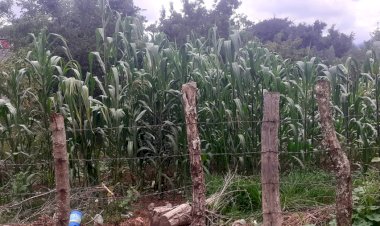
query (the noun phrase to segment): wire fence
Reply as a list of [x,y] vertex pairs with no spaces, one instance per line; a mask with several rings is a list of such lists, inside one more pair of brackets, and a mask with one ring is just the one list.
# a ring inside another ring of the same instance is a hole
[[[282,181],[281,180],[279,184],[284,185],[299,185],[318,186],[322,186],[335,185],[334,181],[328,180],[330,181],[320,181],[317,183],[304,182],[296,181],[294,182]],[[12,195],[25,196],[33,196],[37,195],[48,194],[52,192],[55,192],[55,189],[48,189],[47,191],[31,192],[20,193],[8,192],[0,192],[0,196]],[[105,188],[100,185],[96,186],[80,187],[69,188],[73,192],[79,192],[91,190],[94,191],[107,191]],[[193,185],[190,184],[183,187],[174,189],[170,189],[162,192],[154,192],[146,194],[142,193],[143,194],[139,194],[139,196],[152,196],[166,193],[170,193],[174,191],[181,190],[185,188],[189,188]],[[255,180],[259,183],[260,178],[256,176],[255,177],[245,176],[240,176],[240,174],[237,178],[241,179],[250,180]],[[244,184],[240,182],[238,180],[232,183],[241,186],[253,186],[250,184]],[[209,181],[208,186],[213,186],[220,185],[219,183],[215,182],[210,182]],[[130,188],[129,186],[125,186],[124,188]]]
[[[103,187],[105,186],[97,185],[98,186],[80,187],[75,187],[70,189],[72,195],[79,196],[74,199],[81,199],[92,200],[96,202],[101,201],[114,202],[114,201],[131,199],[131,196],[120,195],[116,193],[110,195],[108,190]],[[314,183],[298,181],[280,181],[280,186],[291,186],[295,188],[300,187],[314,189],[331,189],[331,195],[326,195],[323,193],[319,195],[314,195],[315,202],[323,204],[320,200],[327,199],[333,202],[335,199],[334,189],[335,183],[333,179],[332,180],[320,181]],[[14,208],[19,208],[20,205],[24,205],[29,201],[47,196],[52,196],[57,191],[54,188],[47,191],[24,193],[17,194],[18,197],[23,197],[23,199],[11,202],[0,206],[0,212]],[[231,184],[231,186],[235,188],[234,192],[246,192],[246,189],[251,189],[260,184],[259,177],[245,176],[237,176]],[[182,195],[185,200],[184,193],[191,191],[192,185],[190,184],[177,188],[169,189],[164,191],[142,192],[141,193],[137,192],[136,197],[142,198],[147,197],[151,197],[165,195]],[[215,188],[220,189],[224,186],[219,182],[208,182],[206,185],[207,188]],[[374,193],[368,192],[365,194],[374,198],[380,196],[380,193]],[[15,194],[11,192],[0,192],[0,197],[2,197]],[[244,182],[248,180],[256,180],[257,184],[247,183]],[[53,197],[49,197],[51,198],[45,202],[50,202],[54,203]],[[94,196],[93,193],[102,193],[104,196],[98,195]],[[304,200],[309,203],[314,200]],[[81,192],[86,194],[81,196]],[[125,188],[129,188],[127,185]],[[237,190],[242,189],[244,190]]]
[[[324,186],[330,187],[335,185],[335,182],[332,178],[331,180],[319,181],[314,183],[309,181],[308,182],[296,181],[284,181],[280,180],[278,184],[286,186],[292,185],[296,186],[305,185],[312,187],[326,187]],[[11,192],[0,192],[0,197],[3,197],[7,195],[28,196],[34,196],[39,195],[50,194],[51,192],[55,192],[55,188],[48,189],[42,190],[43,191],[33,192],[25,192],[21,193]],[[255,181],[261,184],[259,175],[246,176],[242,175],[238,175],[233,179],[236,180],[232,183],[243,187],[248,186],[252,186],[252,184],[246,184],[241,181]],[[90,190],[95,192],[98,191],[108,191],[101,184],[96,186],[87,186],[74,187],[70,188],[71,192],[77,192],[88,191]],[[140,193],[139,196],[151,196],[158,195],[166,193],[170,193],[178,190],[182,190],[186,188],[189,188],[193,185],[189,184],[184,187],[166,190],[161,192],[145,193]],[[208,182],[207,187],[215,185],[220,185],[220,182]],[[371,172],[380,174],[380,169],[374,168],[370,170]],[[130,186],[116,185],[117,188],[130,188]],[[333,177],[333,175],[330,176]]]
[[[49,190],[37,192],[28,192],[16,194],[9,192],[0,192],[0,197],[19,197],[16,200],[0,205],[0,216],[2,212],[20,211],[25,214],[19,216],[20,222],[25,222],[31,219],[33,215],[38,216],[45,214],[53,213],[55,202],[55,189],[49,189]],[[92,207],[96,211],[104,210],[105,206],[115,202],[131,201],[131,196],[124,192],[120,193],[121,187],[115,186],[112,192],[115,194],[111,195],[101,184],[96,186],[78,187],[74,187],[70,189],[72,203],[76,209],[84,211],[88,210]],[[335,182],[332,178],[331,180],[316,181],[315,183],[301,181],[280,181],[280,189],[286,189],[297,190],[300,188],[317,191],[326,191],[319,194],[314,194],[310,197],[304,200],[293,200],[294,204],[292,205],[288,203],[284,211],[297,211],[314,206],[322,206],[335,203]],[[175,197],[180,197],[183,202],[190,199],[191,195],[192,185],[187,183],[187,185],[162,191],[156,191],[150,190],[133,194],[134,198],[142,199],[147,198],[153,202],[159,197],[170,202]],[[231,184],[232,192],[248,199],[252,199],[249,192],[261,185],[259,176],[237,176]],[[221,190],[224,185],[219,182],[207,182],[205,188],[215,191]],[[376,193],[366,192],[366,195],[372,198],[380,198],[380,193]],[[260,211],[260,206],[256,206],[252,200],[251,207],[252,211]],[[245,183],[248,181],[256,181],[256,183]],[[124,189],[130,189],[130,186],[125,186]],[[36,200],[41,200],[43,201],[33,202]],[[230,201],[234,202],[237,201],[233,199]],[[325,194],[328,190],[330,194]]]
[[[118,126],[108,127],[101,127],[79,128],[75,128],[67,126],[68,131],[90,131],[100,129],[106,130],[123,129],[153,128],[167,126],[183,126],[196,124],[197,125],[222,125],[234,123],[261,123],[269,121],[261,120],[230,120],[215,122],[211,119],[206,121],[199,121],[195,123],[177,122],[164,121],[164,123],[156,124],[146,124],[140,125],[126,126],[122,124]],[[285,117],[287,118],[281,118],[278,122],[303,122],[306,120],[310,121],[311,118],[291,118]],[[339,116],[334,119],[340,119],[351,118],[349,119],[358,118],[365,118],[369,115],[349,115],[347,116]],[[316,120],[320,117],[314,116],[314,120]],[[4,139],[9,139],[7,138],[1,138]],[[42,131],[38,131],[41,133]],[[314,121],[317,122],[319,121]]]
[[[167,155],[169,154],[155,155],[149,155],[133,157],[108,157],[87,159],[81,158],[69,158],[68,160],[72,162],[95,162],[99,163],[120,162],[132,161],[143,160],[162,159],[179,158],[189,158],[188,152],[183,154],[175,154]],[[236,157],[248,157],[252,155],[256,155],[264,153],[270,153],[275,151],[250,151],[248,152],[239,152],[235,153],[229,152],[220,153],[206,152],[201,153],[202,156],[207,157],[227,156]],[[42,166],[54,164],[54,160],[42,160],[37,163],[35,159],[33,163],[16,163],[8,162],[12,160],[0,160],[0,171],[2,166],[5,167],[33,166]],[[308,150],[306,151],[284,151],[274,152],[280,155],[290,155],[288,156],[297,155],[306,155],[328,153],[328,150]],[[380,147],[358,147],[356,148],[348,148],[345,150],[380,150]]]
[[[17,208],[35,199],[53,195],[56,191],[52,188],[34,192],[0,192],[0,201],[9,196],[19,198],[8,203],[0,205],[0,212],[8,209]],[[99,158],[86,159],[78,158],[68,158],[70,162],[86,162],[104,163],[134,161],[157,159],[166,159],[189,158],[189,153],[182,153],[184,154],[152,155],[129,157],[112,157],[106,156]],[[158,128],[168,126],[185,126],[187,123],[165,123],[154,125],[146,125],[107,127],[85,128],[67,128],[67,132],[75,132],[104,130]],[[31,166],[42,167],[54,164],[54,160],[42,160],[31,162],[15,163],[10,160],[0,160],[0,172],[9,170],[13,167]],[[314,187],[333,188],[335,184],[334,180],[327,180],[314,183],[298,181],[280,181],[280,186],[291,186],[295,187],[299,186],[311,188]],[[192,185],[186,185],[181,187],[168,189],[164,191],[151,191],[138,193],[138,197],[142,198],[177,193],[183,193],[191,190]],[[265,153],[261,151],[249,151],[245,152],[235,152],[237,153],[227,152],[220,153],[204,152],[200,154],[204,157],[214,157],[218,156],[239,157],[248,157]],[[107,194],[108,191],[98,184],[97,186],[88,186],[74,187],[70,189],[72,194],[91,193],[103,193]],[[237,123],[257,123],[270,122],[272,121],[254,120],[232,120],[223,122],[198,122],[198,126],[208,126],[223,125]],[[322,154],[328,152],[327,150],[309,150],[307,151],[283,151],[277,152],[280,156],[289,155],[299,155]],[[131,197],[116,193],[112,197],[97,195],[86,195],[85,199],[108,200],[123,200]],[[380,147],[358,147],[356,148],[347,148],[347,150],[380,150]],[[250,188],[253,184],[247,184],[236,181],[232,183],[239,188]],[[285,118],[280,120],[280,123],[293,122],[302,122],[306,119],[297,119]],[[240,176],[237,178],[242,178],[248,180],[255,180],[259,181],[259,177]],[[327,198],[334,199],[335,194],[328,195],[314,196],[317,198]],[[0,141],[6,141],[16,139],[14,136],[7,138],[0,138]],[[214,186],[211,182],[205,185],[208,188],[218,186],[218,183]],[[379,196],[379,193],[367,193],[367,195]],[[351,118],[355,116],[348,116],[342,118]],[[125,189],[131,188],[126,185]],[[265,151],[268,152],[275,152],[273,151]]]
[[[78,128],[67,126],[66,128],[67,132],[73,132],[90,131],[95,132],[100,130],[104,130],[137,129],[146,129],[159,128],[167,126],[172,126],[183,127],[187,125],[194,125],[191,123],[187,123],[183,122],[179,123],[175,123],[169,121],[159,124],[153,124],[138,125],[128,126],[122,125],[111,127],[98,127],[82,128]],[[194,124],[201,126],[226,125],[225,124],[249,123],[258,123],[269,122],[271,121],[257,120],[229,120],[218,122],[214,122],[211,120],[206,121],[201,121]],[[310,119],[300,118],[295,119],[293,118],[283,118],[278,121],[279,123],[288,122],[303,122],[306,120],[310,121]],[[364,115],[352,115],[348,116],[344,116],[338,117],[338,119],[353,118],[360,118],[367,117]],[[6,138],[2,137],[0,140],[8,140],[15,139],[14,137],[10,137]],[[38,133],[46,133],[43,131],[38,131]],[[315,116],[314,120],[318,119]]]

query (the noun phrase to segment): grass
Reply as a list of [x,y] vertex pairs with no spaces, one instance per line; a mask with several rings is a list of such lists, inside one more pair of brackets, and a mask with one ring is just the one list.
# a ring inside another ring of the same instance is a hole
[[283,210],[288,211],[297,211],[305,208],[335,203],[335,179],[332,175],[320,170],[315,171],[295,171],[283,176],[281,182],[281,202]]
[[380,225],[380,182],[379,180],[380,174],[379,170],[375,168],[372,168],[363,175],[358,175],[358,179],[354,180],[353,200],[354,204],[353,213],[353,226],[368,225]]
[[[320,170],[310,170],[304,171],[298,170],[290,173],[281,175],[281,184],[280,188],[281,196],[281,203],[283,211],[298,211],[303,209],[332,204],[335,202],[335,192],[334,177],[332,175]],[[225,202],[223,206],[220,210],[221,213],[234,218],[254,218],[259,221],[261,217],[261,186],[259,176],[248,177],[236,176],[226,192],[231,192],[230,199],[224,199]],[[217,175],[208,175],[206,179],[207,183],[207,195],[210,195],[218,191],[224,184],[224,180],[223,176]]]
[[[281,175],[280,187],[281,197],[281,203],[283,211],[289,213],[305,212],[324,207],[335,203],[335,179],[333,175],[322,170],[316,169],[307,169],[305,170],[295,170]],[[232,175],[234,176],[212,175],[208,174],[206,178],[207,198],[224,188],[223,195],[220,201],[213,211],[226,217],[226,219],[245,219],[249,222],[257,221],[261,222],[262,218],[261,214],[261,191],[260,176],[246,176]],[[353,182],[354,192],[354,215],[353,217],[354,225],[359,225],[363,222],[377,223],[380,216],[380,204],[379,199],[380,195],[379,170],[356,174],[355,173]],[[128,190],[126,199],[120,200],[107,204],[105,200],[97,206],[93,204],[84,206],[84,211],[87,216],[84,222],[91,220],[89,217],[101,211],[106,222],[118,222],[122,220],[121,215],[129,212],[128,207],[135,201],[138,196],[134,190]],[[6,222],[11,220],[10,213],[4,212],[0,214],[0,222]],[[29,205],[34,206],[42,205],[36,201]],[[187,198],[191,201],[191,195]],[[100,196],[99,200],[103,200]]]

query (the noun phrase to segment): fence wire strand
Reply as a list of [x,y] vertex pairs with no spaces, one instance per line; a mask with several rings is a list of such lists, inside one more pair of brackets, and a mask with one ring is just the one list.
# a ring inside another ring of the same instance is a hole
[[[71,132],[78,131],[76,132],[85,131],[91,131],[95,132],[98,130],[105,130],[128,129],[133,129],[148,128],[146,129],[153,128],[157,128],[167,126],[175,126],[179,127],[182,126],[186,126],[185,122],[179,123],[175,123],[169,122],[171,123],[166,123],[150,125],[143,125],[125,126],[123,125],[111,127],[104,127],[82,128],[76,128],[66,127],[67,131],[66,132],[70,131]],[[229,120],[220,122],[203,121],[194,123],[194,124],[201,125],[220,125],[238,123],[258,123],[269,122],[271,121],[257,120]],[[283,118],[278,121],[279,122],[302,122],[306,119],[304,118],[299,118],[295,119],[291,118]],[[366,116],[364,115],[350,115],[348,116],[336,117],[336,119],[348,118],[352,119],[353,118],[361,118]],[[15,139],[12,137],[8,137],[10,138],[0,138],[0,140],[6,140]],[[40,131],[39,131],[39,133],[44,133]],[[190,124],[188,123],[187,123],[188,126]]]
[[[67,160],[74,162],[101,162],[103,163],[119,161],[147,160],[158,159],[183,158],[188,158],[190,154],[187,153],[183,154],[161,155],[134,157],[114,157],[94,158],[90,159],[74,158],[70,158]],[[202,156],[211,158],[215,156],[215,157],[220,156],[242,157],[246,157],[250,155],[268,153],[277,153],[281,156],[286,155],[292,156],[293,155],[308,155],[320,153],[328,153],[328,150],[314,150],[312,151],[282,151],[278,152],[272,151],[268,151],[264,152],[260,151],[255,151],[232,153],[231,152],[217,153],[205,152],[201,153]],[[44,166],[53,164],[55,160],[44,160],[40,162],[30,163],[8,163],[7,160],[0,160],[0,172],[2,166],[4,167],[39,166]],[[347,148],[344,150],[380,150],[380,147],[361,147],[359,148]]]
[[[187,153],[183,154],[163,155],[128,157],[109,157],[88,159],[74,158],[69,158],[69,162],[92,162],[105,163],[117,161],[125,161],[144,160],[157,159],[188,158],[190,154]],[[35,197],[39,198],[45,196],[50,195],[55,193],[55,189],[50,189],[45,191],[20,193],[10,192],[0,192],[0,197],[12,196],[23,197],[20,201],[13,201],[10,203],[0,206],[0,210],[8,208],[14,208],[30,200]],[[162,123],[164,124],[150,125],[146,125],[126,126],[122,125],[114,127],[74,128],[67,127],[67,132],[75,132],[90,131],[95,132],[99,130],[143,129],[158,128],[168,126],[174,126],[181,127],[186,126],[186,123]],[[281,186],[301,186],[335,188],[335,183],[332,179],[331,181],[320,181],[316,183],[307,183],[299,181],[281,181],[277,183]],[[7,167],[35,166],[40,167],[53,164],[55,160],[45,160],[33,163],[8,163],[7,160],[0,160],[0,172],[8,169]],[[250,151],[246,152],[242,152],[232,153],[228,152],[220,153],[201,153],[202,156],[211,158],[215,156],[246,157],[251,155],[267,153],[275,151],[268,151],[264,152],[260,151]],[[200,127],[216,125],[225,125],[241,123],[257,123],[270,122],[272,121],[254,120],[229,120],[231,121],[215,122],[208,121],[204,122],[196,122]],[[138,193],[138,197],[147,197],[156,196],[189,190],[193,185],[186,185],[182,187],[159,192],[148,192]],[[84,192],[92,193],[101,192],[107,192],[104,187],[97,185],[99,186],[79,187],[70,188],[70,192],[78,194]],[[312,150],[314,151],[276,152],[280,155],[306,155],[329,152],[327,150]],[[380,147],[361,147],[353,148],[349,147],[344,150],[375,150],[380,149]],[[277,122],[281,122],[285,123],[292,122],[301,122],[306,119],[299,119],[283,118]],[[235,184],[239,187],[249,187],[253,185],[241,183],[235,181],[231,184]],[[101,200],[107,200],[111,197],[89,196],[85,197]],[[119,196],[116,194],[112,199],[119,200],[131,198],[127,196]],[[357,118],[354,116],[348,115],[350,116],[336,117],[336,119],[353,118]],[[0,138],[0,141],[5,141],[15,139],[15,137],[11,137],[7,138]],[[318,198],[330,198],[335,197],[335,193],[330,196],[318,196]],[[208,188],[213,186],[211,182],[205,186]],[[370,194],[366,193],[366,195],[370,195],[379,196],[379,194]],[[252,177],[251,179],[258,179],[256,176],[256,178]],[[250,177],[241,177],[245,179]]]

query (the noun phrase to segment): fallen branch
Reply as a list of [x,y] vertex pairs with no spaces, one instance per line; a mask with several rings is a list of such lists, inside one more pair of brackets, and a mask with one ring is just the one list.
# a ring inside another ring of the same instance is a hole
[[[186,225],[190,225],[191,221],[191,215],[192,207],[190,203],[185,203],[179,205],[170,207],[166,206],[161,206],[153,208],[151,215],[152,215],[151,220],[152,218],[152,226],[173,226]],[[221,196],[221,194],[220,193],[216,193],[206,200],[206,205],[209,206],[213,205]]]
[[[167,206],[169,205],[164,206],[154,207],[151,210],[151,218],[152,226],[168,226],[191,225],[191,215],[192,207],[191,203],[185,203],[180,205],[174,206]],[[224,179],[223,187],[220,188],[219,191],[209,197],[205,202],[207,207],[209,207],[209,211],[216,212],[221,206],[222,200],[230,196],[230,192],[227,192],[229,186],[233,183],[234,175],[229,173]]]
[[52,189],[54,190],[51,190],[47,192],[31,197],[30,197],[26,199],[16,203],[12,205],[8,204],[9,205],[11,206],[3,205],[5,206],[0,206],[0,209],[7,209],[15,207],[20,205],[26,202],[34,199],[37,198],[44,196],[45,196],[52,193],[56,191],[56,189]]

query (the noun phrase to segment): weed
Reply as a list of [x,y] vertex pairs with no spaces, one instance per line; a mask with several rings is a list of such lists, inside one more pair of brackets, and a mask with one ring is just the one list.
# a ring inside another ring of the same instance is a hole
[[[281,202],[284,210],[290,210],[294,211],[299,210],[313,206],[332,204],[335,200],[335,188],[333,176],[321,170],[306,170],[302,171],[295,171],[281,176],[280,188],[281,196]],[[261,186],[259,176],[249,177],[236,176],[226,192],[230,192],[231,194],[230,199],[224,201],[226,202],[220,212],[232,217],[245,217],[252,216],[256,219],[261,218]],[[216,192],[224,185],[223,177],[218,175],[210,175],[205,179],[208,181],[207,188],[207,194],[210,195]]]
[[378,171],[371,170],[366,173],[365,176],[355,181],[355,187],[353,191],[353,199],[354,203],[353,216],[353,225],[356,226],[376,225],[380,225],[380,186],[379,175]]

